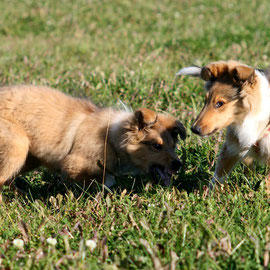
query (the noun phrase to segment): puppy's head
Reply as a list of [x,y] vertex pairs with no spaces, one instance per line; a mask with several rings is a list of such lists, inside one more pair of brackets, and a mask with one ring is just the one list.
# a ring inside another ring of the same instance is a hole
[[235,61],[221,61],[217,62],[211,63],[203,67],[189,67],[181,69],[176,75],[188,75],[198,77],[206,81],[205,87],[207,91],[206,93],[204,106],[194,123],[191,129],[195,133],[202,136],[208,136],[232,124],[240,123],[251,109],[251,103],[254,107],[258,106],[258,98],[256,95],[256,90],[258,90],[258,81],[255,73],[255,69]]
[[181,166],[181,162],[175,152],[178,135],[184,140],[186,136],[186,132],[184,126],[178,120],[167,114],[158,114],[151,110],[143,108],[135,111],[129,124],[128,130],[125,134],[126,138],[123,145],[131,160],[135,166],[144,172],[151,174],[154,178],[157,177],[162,179],[165,185],[169,185],[171,175],[179,170]]

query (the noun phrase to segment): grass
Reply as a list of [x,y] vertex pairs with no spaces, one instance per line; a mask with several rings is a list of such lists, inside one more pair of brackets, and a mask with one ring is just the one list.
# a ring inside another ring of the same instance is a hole
[[[231,0],[219,1],[215,0],[147,1],[63,0],[59,1],[1,0],[0,5],[0,85],[26,83],[49,85],[76,96],[87,96],[100,106],[116,105],[118,98],[135,109],[144,106],[157,110],[165,110],[179,118],[187,127],[188,137],[185,143],[181,143],[179,153],[185,161],[184,169],[180,172],[173,187],[149,186],[147,177],[140,179],[129,177],[118,179],[120,186],[111,194],[92,193],[75,185],[66,186],[58,181],[60,177],[43,170],[19,178],[15,181],[28,193],[24,196],[17,196],[6,188],[3,193],[7,203],[0,205],[0,268],[9,269],[269,269],[270,219],[269,200],[264,192],[263,180],[268,168],[257,167],[255,173],[245,178],[242,165],[238,165],[229,178],[229,186],[214,194],[208,194],[203,185],[210,179],[213,172],[220,141],[224,139],[224,134],[218,134],[208,139],[203,139],[190,133],[190,126],[203,104],[203,82],[193,78],[174,79],[174,75],[181,67],[192,64],[202,65],[214,60],[238,59],[248,64],[263,68],[269,66],[270,32],[268,25],[270,1]],[[84,244],[87,239],[94,239],[98,246],[92,251]],[[15,238],[24,239],[24,246],[21,250],[12,244]],[[50,236],[58,240],[55,247],[46,242]]]

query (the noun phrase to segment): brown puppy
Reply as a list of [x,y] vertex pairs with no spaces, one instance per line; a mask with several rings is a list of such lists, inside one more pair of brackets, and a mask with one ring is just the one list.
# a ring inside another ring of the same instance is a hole
[[215,180],[222,184],[227,176],[238,161],[242,159],[248,160],[249,164],[254,158],[265,163],[270,163],[270,138],[269,134],[270,114],[270,100],[269,71],[259,70],[235,61],[221,61],[211,63],[202,68],[193,66],[181,69],[177,75],[189,75],[199,77],[206,81],[206,95],[205,104],[192,127],[192,131],[201,136],[208,136],[226,127],[227,127],[226,141],[220,154],[214,177],[210,186],[214,186]]
[[147,173],[156,174],[168,184],[171,174],[176,172],[182,164],[175,153],[178,133],[183,140],[185,136],[185,129],[179,121],[167,114],[159,114],[147,109],[140,109],[134,112],[114,110],[110,108],[100,109],[88,100],[73,98],[53,89],[47,87],[27,86],[0,87],[0,188],[11,181],[13,177],[20,173],[24,173],[42,165],[54,170],[59,170],[70,178],[83,183],[90,184],[94,178],[101,182],[105,178],[105,184],[109,186],[114,185],[114,176],[127,173],[136,174]]

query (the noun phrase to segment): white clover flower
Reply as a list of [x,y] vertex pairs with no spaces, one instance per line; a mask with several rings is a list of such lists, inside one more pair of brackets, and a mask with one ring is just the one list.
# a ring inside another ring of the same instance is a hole
[[55,246],[57,244],[57,240],[54,238],[47,238],[47,240],[46,240],[49,245]]
[[91,252],[95,249],[97,245],[95,241],[93,240],[86,240],[85,245],[89,248]]
[[22,249],[24,245],[24,241],[21,239],[14,239],[13,241],[13,245],[20,249]]

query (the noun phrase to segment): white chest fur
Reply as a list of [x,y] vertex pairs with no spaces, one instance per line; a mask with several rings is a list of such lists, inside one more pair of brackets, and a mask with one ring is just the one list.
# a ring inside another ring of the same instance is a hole
[[266,127],[269,123],[270,117],[270,90],[268,81],[262,73],[256,70],[256,74],[259,80],[259,90],[258,95],[260,95],[260,108],[256,108],[256,112],[255,113],[251,103],[251,110],[246,116],[244,120],[241,125],[234,126],[232,127],[234,135],[238,138],[239,145],[239,149],[241,157],[245,156],[253,146],[259,143],[261,150],[259,151],[265,155],[270,155],[270,136],[265,136]]

